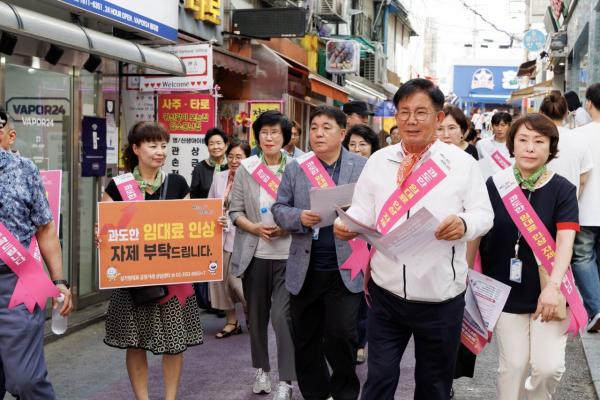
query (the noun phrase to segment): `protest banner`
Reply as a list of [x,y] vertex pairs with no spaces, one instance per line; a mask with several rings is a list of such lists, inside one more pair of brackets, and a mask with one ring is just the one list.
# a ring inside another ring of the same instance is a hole
[[222,199],[192,199],[190,200],[177,200],[130,202],[102,202],[98,204],[99,230],[99,285],[100,289],[167,284],[175,284],[208,281],[219,281],[223,279],[222,260],[222,228],[216,220],[222,215]]

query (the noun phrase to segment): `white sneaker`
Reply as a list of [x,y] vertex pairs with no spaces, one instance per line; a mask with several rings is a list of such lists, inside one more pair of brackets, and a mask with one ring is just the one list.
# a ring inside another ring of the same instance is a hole
[[598,332],[600,329],[600,313],[596,313],[591,319],[586,328],[587,332],[591,333]]
[[292,400],[292,385],[285,383],[287,382],[281,381],[278,386],[277,391],[274,396],[272,400]]
[[255,381],[253,387],[253,393],[258,394],[264,393],[268,395],[271,391],[271,381],[268,373],[259,368],[256,373]]

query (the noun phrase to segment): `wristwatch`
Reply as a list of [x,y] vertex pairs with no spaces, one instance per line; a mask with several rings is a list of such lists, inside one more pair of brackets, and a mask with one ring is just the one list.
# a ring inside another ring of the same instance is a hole
[[66,286],[68,290],[69,288],[70,290],[70,286],[67,280],[63,279],[58,279],[60,280],[52,280],[53,284],[57,285],[62,284]]

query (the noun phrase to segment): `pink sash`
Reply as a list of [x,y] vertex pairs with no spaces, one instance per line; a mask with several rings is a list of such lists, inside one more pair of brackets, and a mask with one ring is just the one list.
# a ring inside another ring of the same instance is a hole
[[499,150],[495,150],[490,156],[490,157],[496,164],[499,168],[503,170],[508,168],[512,165],[509,160],[506,159]]
[[273,199],[277,199],[277,192],[280,185],[281,181],[265,164],[261,162],[258,156],[254,156],[242,161],[242,164],[252,177]]
[[[320,161],[313,152],[308,152],[297,159],[301,168],[313,187],[318,188],[335,187],[335,183],[325,169]],[[339,268],[342,270],[350,270],[351,280],[353,280],[358,276],[361,271],[365,277],[369,262],[370,257],[367,243],[359,239],[354,239],[348,242],[352,250],[350,256]]]
[[41,309],[44,309],[48,297],[58,297],[61,293],[44,271],[42,266],[20,243],[8,230],[1,222],[0,225],[0,258],[12,271],[18,278],[13,294],[11,297],[8,307],[13,308],[21,304],[25,305],[31,314],[37,304]]
[[[143,201],[144,197],[132,173],[126,173],[113,178],[120,194],[124,201]],[[159,304],[164,304],[169,301],[172,297],[176,297],[182,307],[185,306],[188,297],[194,295],[194,290],[192,284],[174,284],[172,285],[168,285],[168,294],[159,300]]]
[[[494,175],[493,179],[504,204],[511,218],[539,261],[550,275],[552,271],[555,255],[556,245],[554,240],[518,185],[511,168]],[[582,300],[577,291],[571,268],[569,267],[564,277],[560,288],[568,303],[571,316],[568,332],[575,334],[584,330],[588,320],[588,316],[583,304]]]

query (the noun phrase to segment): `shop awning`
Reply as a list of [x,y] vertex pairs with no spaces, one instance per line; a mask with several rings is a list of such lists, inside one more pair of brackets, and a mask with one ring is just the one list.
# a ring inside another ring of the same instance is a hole
[[223,68],[238,74],[250,76],[256,76],[257,70],[257,62],[249,58],[243,57],[220,47],[213,46],[213,64],[218,67]]
[[517,74],[517,76],[534,76],[536,71],[536,60],[532,60],[523,63],[520,65]]
[[315,74],[309,74],[310,87],[311,91],[341,102],[345,103],[349,100],[349,95],[347,91],[342,87],[325,78]]
[[376,84],[372,83],[365,79],[360,77],[347,77],[345,83],[344,89],[345,88],[353,99],[365,101],[368,103],[374,104],[380,101],[389,99],[382,86],[380,89]]
[[525,98],[540,96],[544,96],[550,92],[553,88],[553,80],[548,80],[543,82],[521,89],[515,91],[511,93],[510,99],[510,103],[521,100]]
[[0,29],[19,35],[25,36],[41,41],[55,44],[59,46],[133,64],[174,75],[181,76],[185,75],[185,65],[180,59],[172,54],[141,45],[55,18],[37,12],[0,1]]

